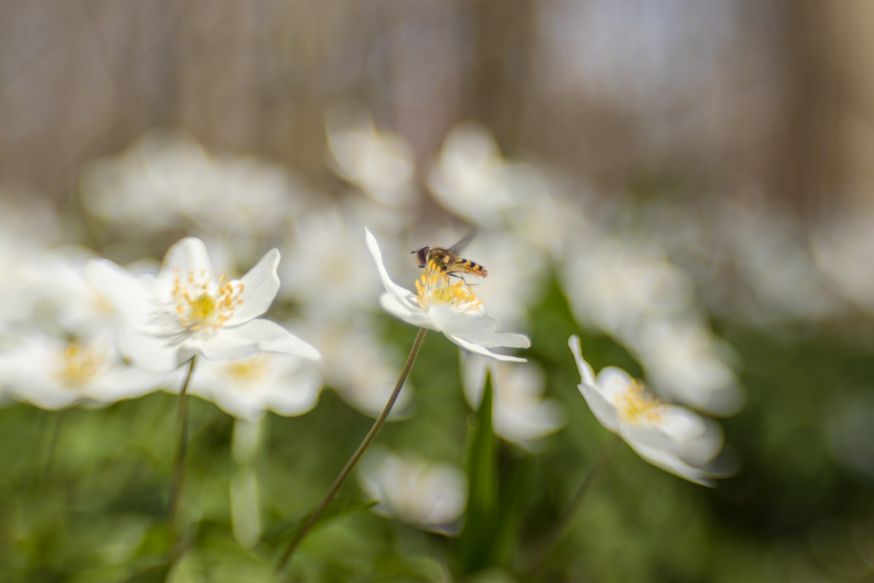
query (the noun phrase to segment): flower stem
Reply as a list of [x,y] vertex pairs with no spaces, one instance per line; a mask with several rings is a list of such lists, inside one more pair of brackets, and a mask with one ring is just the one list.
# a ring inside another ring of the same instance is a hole
[[303,540],[308,532],[315,524],[350,474],[356,464],[371,444],[388,417],[400,393],[402,388],[412,369],[424,339],[427,332],[426,328],[420,328],[417,334],[405,364],[398,378],[394,388],[385,406],[358,447],[349,459],[316,508],[305,519],[290,542],[277,563],[276,572],[281,572],[286,566],[294,551]]
[[177,445],[173,468],[171,487],[169,497],[169,513],[168,518],[171,525],[176,526],[179,503],[185,479],[187,450],[188,450],[188,388],[195,369],[197,357],[193,356],[189,361],[188,369],[178,397],[177,420]]
[[543,537],[541,545],[524,573],[523,580],[529,580],[541,568],[552,549],[564,535],[578,511],[586,495],[593,485],[597,478],[613,457],[620,440],[615,434],[608,442],[603,445],[597,457],[589,469],[569,505],[551,530]]

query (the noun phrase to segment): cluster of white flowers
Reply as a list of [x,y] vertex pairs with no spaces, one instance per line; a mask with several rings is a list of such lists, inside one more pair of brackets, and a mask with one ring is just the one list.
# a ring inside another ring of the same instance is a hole
[[[105,405],[158,390],[178,392],[184,377],[181,366],[198,358],[188,391],[247,423],[256,423],[268,412],[291,417],[314,409],[325,386],[366,415],[377,416],[389,395],[403,356],[383,338],[378,306],[411,326],[437,331],[461,349],[460,382],[471,409],[479,408],[487,371],[492,380],[494,429],[498,437],[535,452],[568,421],[565,410],[546,394],[545,370],[514,352],[531,344],[524,334],[499,331],[498,320],[522,331],[531,327],[531,310],[557,278],[577,323],[621,342],[642,365],[653,393],[619,369],[606,368],[596,378],[574,339],[570,343],[582,378],[580,390],[599,421],[650,462],[693,482],[706,483],[721,475],[715,464],[723,442],[719,426],[691,409],[714,415],[732,415],[743,403],[734,353],[711,329],[706,309],[730,318],[718,276],[730,266],[762,305],[782,307],[749,312],[826,319],[850,302],[868,311],[874,281],[856,268],[872,242],[862,220],[838,219],[818,229],[809,252],[800,227],[764,208],[727,204],[706,228],[678,223],[670,208],[650,209],[637,224],[616,202],[597,202],[586,188],[538,165],[504,158],[491,134],[473,123],[452,130],[434,162],[419,173],[412,147],[400,136],[377,127],[369,113],[348,107],[333,109],[325,125],[330,166],[344,182],[340,193],[317,193],[306,188],[284,168],[246,157],[211,155],[189,136],[168,132],[148,134],[117,157],[99,161],[84,173],[79,190],[88,221],[88,239],[112,257],[135,258],[133,250],[171,243],[180,231],[197,234],[172,244],[160,266],[153,258],[120,266],[70,242],[39,238],[62,230],[52,212],[11,204],[0,232],[0,283],[5,291],[0,313],[0,396],[46,408]],[[430,529],[454,523],[464,503],[464,483],[454,470],[384,453],[373,456],[361,475],[363,488],[380,501],[380,509]],[[477,230],[472,256],[490,269],[488,278],[456,277],[432,261],[418,273],[407,252],[425,242],[448,247],[457,235]],[[421,216],[425,188],[445,213],[412,233],[407,227]],[[417,395],[409,389],[402,393],[392,419],[404,419]],[[436,509],[415,496],[436,489],[446,491]],[[263,317],[278,296],[277,321]],[[388,274],[401,274],[412,285],[399,285]],[[711,249],[716,241],[723,255],[688,249]],[[255,264],[238,278],[235,267]],[[389,244],[381,250],[373,231]]]

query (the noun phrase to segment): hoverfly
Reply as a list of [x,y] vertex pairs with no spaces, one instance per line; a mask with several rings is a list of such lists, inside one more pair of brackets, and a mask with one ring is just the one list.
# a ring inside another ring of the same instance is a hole
[[416,255],[417,264],[419,268],[423,268],[432,260],[448,274],[457,277],[462,277],[458,274],[465,273],[485,278],[488,274],[487,269],[477,263],[458,255],[471,240],[476,233],[471,232],[455,244],[449,248],[423,246],[411,252]]

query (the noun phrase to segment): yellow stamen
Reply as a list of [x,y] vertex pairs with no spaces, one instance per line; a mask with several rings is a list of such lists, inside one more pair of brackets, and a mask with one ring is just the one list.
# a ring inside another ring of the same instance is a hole
[[229,281],[223,274],[216,283],[202,271],[197,273],[191,272],[183,279],[177,271],[174,275],[172,292],[176,313],[182,326],[196,331],[206,329],[216,329],[222,327],[233,315],[236,308],[243,304],[242,295],[244,284],[238,281]]
[[429,260],[424,272],[415,283],[420,308],[426,309],[434,305],[449,305],[466,310],[481,309],[482,303],[469,286],[462,278],[451,278],[444,269],[434,261]]
[[55,372],[55,376],[61,384],[69,388],[78,388],[84,386],[98,374],[105,362],[105,356],[97,351],[82,346],[76,342],[71,342],[60,355],[60,362]]
[[235,380],[245,382],[251,382],[261,380],[266,374],[268,368],[266,359],[262,356],[257,356],[246,360],[234,362],[224,366],[224,372]]
[[638,379],[633,379],[620,398],[618,405],[619,412],[625,420],[632,423],[636,423],[644,421],[649,422],[656,422],[660,420],[661,416],[662,403],[649,392],[647,391],[645,386]]

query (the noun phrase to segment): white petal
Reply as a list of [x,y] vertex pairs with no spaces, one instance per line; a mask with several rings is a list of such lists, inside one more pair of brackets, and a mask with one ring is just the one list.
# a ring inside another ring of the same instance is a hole
[[415,296],[408,290],[394,283],[389,276],[383,262],[380,249],[375,238],[369,230],[365,228],[366,243],[369,250],[375,261],[379,275],[386,291],[393,295],[399,304],[411,311],[421,311],[415,299]]
[[177,346],[173,346],[166,340],[133,328],[125,328],[119,335],[119,348],[122,353],[132,359],[137,366],[156,372],[165,372],[175,369],[185,362],[192,356],[193,352],[181,349]]
[[572,335],[569,339],[568,343],[574,357],[578,369],[582,379],[582,383],[591,386],[596,386],[596,382],[593,370],[591,366],[583,357],[581,353],[580,340],[578,336]]
[[497,328],[497,322],[486,315],[461,312],[447,305],[438,305],[430,308],[428,313],[436,328],[446,334],[461,337],[476,343],[495,332]]
[[239,326],[221,328],[212,335],[207,337],[192,339],[190,346],[201,351],[206,358],[217,360],[238,360],[262,352],[277,352],[315,360],[321,359],[318,351],[307,343],[293,335],[284,328],[273,322],[262,319],[256,319]]
[[605,398],[615,405],[620,400],[624,398],[628,390],[631,388],[634,381],[633,377],[621,368],[611,366],[603,368],[597,375],[597,380],[595,385]]
[[109,301],[115,308],[121,317],[134,322],[142,322],[146,320],[151,309],[149,289],[140,275],[136,276],[111,261],[104,259],[90,260],[86,266],[86,277],[95,290]]
[[277,274],[277,270],[281,255],[277,249],[270,249],[255,266],[246,273],[240,281],[244,285],[241,297],[243,303],[225,325],[235,326],[249,321],[265,313],[270,306],[278,291],[280,285],[280,281]]
[[602,393],[594,386],[587,383],[580,383],[578,387],[596,418],[605,428],[614,433],[618,433],[620,428],[618,412],[612,403],[606,399]]
[[481,401],[488,367],[488,361],[484,358],[478,355],[471,355],[463,351],[459,351],[460,356],[461,376],[463,390],[466,398],[471,407],[478,408]]
[[481,345],[487,348],[505,347],[508,348],[520,348],[525,349],[530,348],[531,344],[530,339],[526,336],[522,334],[512,333],[493,333],[480,341]]
[[714,485],[712,479],[714,475],[706,470],[694,466],[684,461],[674,453],[637,443],[628,442],[629,446],[639,454],[643,459],[656,466],[677,476],[698,484],[711,487]]
[[446,336],[453,342],[462,347],[472,352],[493,358],[500,361],[511,362],[527,362],[527,360],[523,358],[495,353],[484,347],[459,337],[447,334]]
[[212,268],[207,249],[205,245],[200,239],[189,237],[176,242],[166,253],[161,270],[162,279],[172,278],[177,269],[181,274],[194,273],[203,273],[207,278],[212,278]]
[[437,329],[429,317],[427,313],[419,309],[413,310],[407,307],[406,304],[399,302],[395,296],[389,292],[385,292],[380,297],[380,303],[383,308],[392,315],[412,325],[435,330]]

